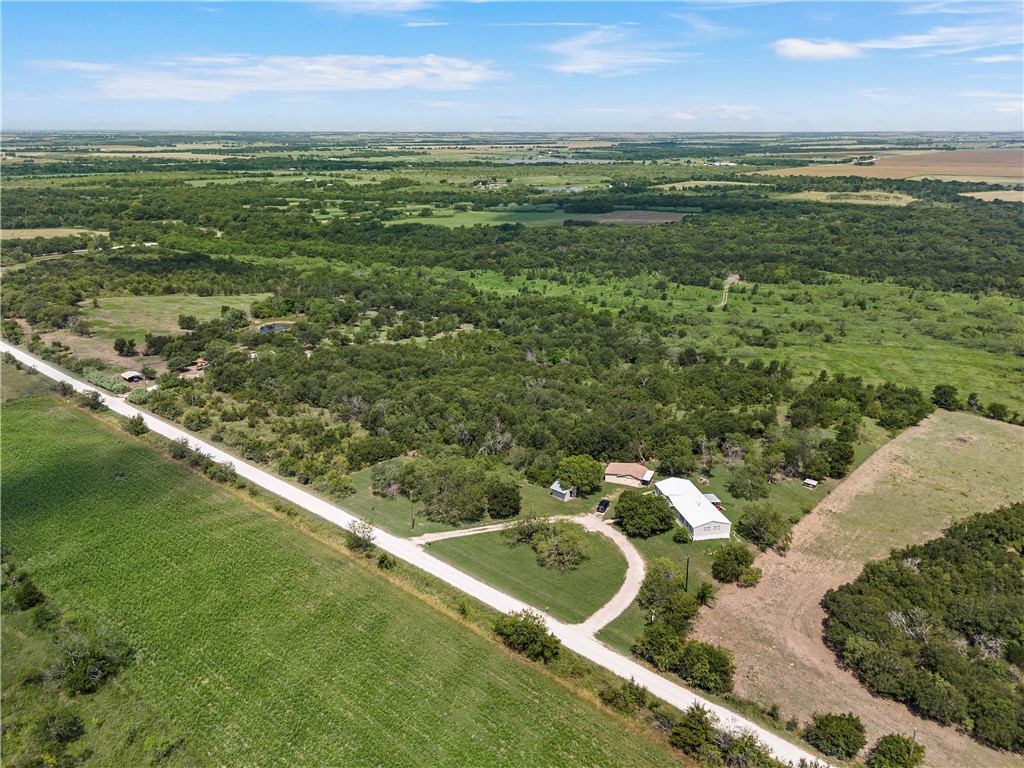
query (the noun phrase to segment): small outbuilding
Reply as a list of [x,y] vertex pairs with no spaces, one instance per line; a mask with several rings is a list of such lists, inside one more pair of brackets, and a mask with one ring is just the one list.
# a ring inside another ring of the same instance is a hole
[[721,511],[723,507],[722,503],[720,499],[717,495],[713,494],[703,494],[705,498],[713,504],[715,508]]
[[121,373],[121,378],[125,381],[131,383],[142,381],[144,377],[141,373],[134,371],[128,370]]
[[605,482],[634,487],[645,487],[649,485],[654,475],[653,470],[649,470],[641,464],[612,462],[607,465],[604,478]]
[[812,479],[808,478],[803,481],[803,487],[809,489],[816,489],[819,483],[819,481]]
[[550,487],[550,495],[561,501],[567,502],[576,497],[577,491],[575,487],[563,488],[560,482],[557,479]]

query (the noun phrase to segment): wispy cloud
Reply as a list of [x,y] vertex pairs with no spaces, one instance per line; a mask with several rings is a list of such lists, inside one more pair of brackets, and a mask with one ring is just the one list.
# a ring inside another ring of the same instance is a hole
[[685,22],[697,36],[705,40],[716,40],[735,36],[740,33],[739,31],[723,25],[716,24],[695,13],[677,13],[670,16]]
[[987,90],[979,90],[961,93],[962,96],[974,98],[1021,98],[1021,93],[1002,92]]
[[319,2],[320,6],[327,9],[348,14],[377,15],[386,16],[398,15],[424,10],[435,7],[436,3],[429,0],[330,0],[326,2]]
[[856,58],[871,50],[921,50],[934,54],[953,54],[994,47],[1024,44],[1024,31],[1019,23],[1003,24],[974,24],[936,27],[925,33],[897,35],[892,37],[853,42],[830,40],[818,41],[796,38],[789,38],[776,41],[771,45],[781,58],[812,60],[823,60]]
[[701,121],[749,121],[754,119],[757,111],[756,107],[750,105],[722,103],[724,104],[702,104],[681,108],[668,113],[667,117],[673,121],[686,122]]
[[364,90],[388,90],[406,88],[430,91],[467,90],[501,77],[502,73],[492,69],[488,63],[430,54],[416,57],[397,57],[360,55],[288,56],[258,56],[243,54],[226,54],[214,56],[186,56],[133,67],[70,61],[44,61],[36,64],[51,69],[81,72],[93,81],[99,98],[126,100],[158,99],[162,100],[211,101],[228,100],[244,95],[265,92],[301,94]]
[[486,25],[493,27],[599,27],[606,26],[596,22],[494,22]]
[[831,40],[815,41],[796,38],[786,38],[774,42],[772,46],[778,56],[788,59],[801,60],[829,60],[859,58],[862,54],[861,48],[855,44]]
[[913,15],[936,14],[982,14],[1002,12],[1014,7],[1012,3],[980,3],[973,0],[947,0],[940,2],[932,2],[908,6],[903,9],[903,13]]
[[911,100],[904,95],[899,94],[887,88],[862,88],[860,89],[855,89],[854,93],[859,96],[876,101],[892,103],[902,103]]
[[412,21],[406,22],[401,26],[412,28],[448,26],[450,22],[434,21]]
[[979,63],[989,64],[994,63],[1011,63],[1024,61],[1024,55],[1016,54],[999,54],[989,56],[974,58],[972,61]]
[[552,67],[555,71],[578,74],[593,74],[603,76],[618,76],[636,73],[676,61],[680,57],[667,45],[646,40],[640,37],[634,31],[617,25],[601,27],[547,46],[546,50],[557,55],[561,59]]

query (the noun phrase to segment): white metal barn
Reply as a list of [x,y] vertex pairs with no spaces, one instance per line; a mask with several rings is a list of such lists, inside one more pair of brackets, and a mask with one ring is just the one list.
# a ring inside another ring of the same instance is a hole
[[678,521],[688,528],[694,541],[713,539],[728,539],[731,534],[731,521],[689,480],[672,477],[655,483],[655,494],[666,497],[676,512]]

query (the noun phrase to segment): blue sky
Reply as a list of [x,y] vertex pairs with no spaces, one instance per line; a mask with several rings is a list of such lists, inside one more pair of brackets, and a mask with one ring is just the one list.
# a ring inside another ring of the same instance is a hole
[[368,131],[720,131],[1021,130],[1024,81],[1022,3],[1014,2],[919,0],[915,2],[771,2],[767,0],[707,0],[703,2],[430,2],[423,0],[376,2],[209,2],[194,3],[2,2],[3,129],[82,129]]

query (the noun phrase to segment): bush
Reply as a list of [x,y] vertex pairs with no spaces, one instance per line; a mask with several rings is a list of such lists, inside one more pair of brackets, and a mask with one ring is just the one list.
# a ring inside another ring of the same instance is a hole
[[880,738],[871,750],[867,763],[870,768],[914,768],[924,761],[925,747],[909,737],[898,734],[889,734]]
[[89,410],[98,411],[105,407],[102,401],[101,395],[95,391],[91,390],[86,392],[78,394],[76,398],[77,404]]
[[125,397],[125,400],[130,403],[139,405],[144,404],[149,400],[151,393],[148,389],[142,388],[132,389]]
[[738,586],[746,588],[756,586],[759,582],[762,576],[762,569],[758,568],[746,568],[740,575],[736,582]]
[[194,409],[187,411],[182,420],[183,427],[191,431],[200,431],[207,428],[211,425],[211,418],[208,412],[203,409]]
[[858,717],[851,713],[842,714],[824,713],[815,713],[812,717],[812,722],[805,728],[803,736],[806,741],[828,756],[848,759],[853,757],[867,744],[864,725]]
[[769,503],[749,505],[744,511],[743,516],[738,522],[736,526],[739,533],[750,541],[762,551],[770,547],[777,547],[784,552],[788,548],[792,538],[789,521]]
[[730,542],[715,554],[712,564],[712,577],[721,582],[736,582],[753,564],[755,557],[753,551],[743,544],[738,542]]
[[41,604],[45,601],[45,596],[28,576],[14,587],[12,594],[12,599],[17,609],[22,611],[30,609]]
[[237,473],[233,464],[229,462],[222,463],[211,461],[203,466],[203,471],[206,476],[214,481],[227,484],[232,483],[237,479]]
[[44,712],[35,723],[33,729],[36,741],[47,752],[53,751],[60,752],[67,745],[81,738],[85,732],[85,726],[80,718],[68,705],[54,707]]
[[675,522],[675,512],[665,497],[645,494],[638,490],[631,489],[623,492],[615,506],[615,516],[619,518],[619,525],[626,534],[633,538],[647,538],[671,529]]
[[140,436],[149,432],[149,428],[146,424],[141,414],[127,419],[123,423],[123,427],[126,432],[135,436]]
[[517,484],[511,481],[506,482],[495,476],[491,476],[487,480],[484,487],[484,492],[486,499],[487,514],[493,519],[507,519],[520,514],[522,503],[521,492]]
[[692,537],[689,530],[684,526],[678,526],[672,535],[672,542],[680,544],[686,544],[692,542]]
[[627,714],[635,714],[641,709],[648,706],[650,699],[647,689],[635,683],[633,678],[619,685],[608,684],[599,691],[599,697],[604,704],[620,712]]
[[381,552],[377,560],[377,566],[382,570],[391,570],[396,566],[398,562],[396,558],[387,552]]
[[95,368],[85,366],[82,370],[82,378],[89,383],[107,390],[116,394],[120,394],[127,391],[128,387],[120,377],[108,375]]
[[716,732],[715,727],[717,720],[709,711],[699,704],[695,704],[685,711],[672,730],[669,739],[671,745],[705,764],[713,764],[719,762],[711,756],[716,752],[720,757],[720,753],[715,743]]
[[183,437],[172,441],[168,448],[168,453],[171,458],[179,460],[185,459],[193,452],[189,445],[188,439]]
[[735,668],[731,651],[708,643],[690,640],[684,643],[681,654],[674,671],[690,684],[713,693],[726,693],[732,691]]
[[526,610],[501,616],[494,625],[495,632],[509,648],[533,660],[548,664],[559,656],[562,642],[548,632],[543,618],[533,611]]

